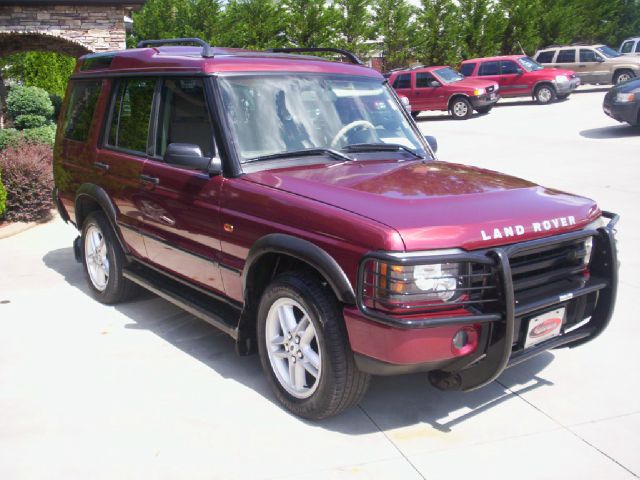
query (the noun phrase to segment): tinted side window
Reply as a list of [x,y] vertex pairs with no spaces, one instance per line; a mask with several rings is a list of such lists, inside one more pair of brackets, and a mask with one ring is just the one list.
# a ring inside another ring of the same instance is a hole
[[555,63],[574,63],[575,61],[575,49],[570,49],[568,50],[560,50],[558,53],[557,59],[556,59]]
[[466,64],[462,64],[460,69],[460,73],[465,76],[471,76],[473,72],[476,64],[474,63],[464,63]]
[[536,59],[537,63],[552,63],[555,52],[556,51],[550,50],[552,51],[544,51],[539,53]]
[[416,88],[426,88],[431,87],[430,82],[436,78],[429,73],[417,73],[416,76]]
[[580,61],[581,62],[596,62],[598,57],[594,51],[592,50],[584,49],[580,49],[579,53]]
[[516,74],[518,71],[518,67],[515,62],[511,61],[501,61],[500,66],[500,73],[503,74]]
[[489,61],[481,64],[479,70],[478,75],[482,76],[493,75],[499,75],[499,61]]
[[199,79],[165,79],[162,88],[156,155],[164,156],[167,146],[171,143],[185,143],[198,145],[206,158],[214,155],[213,132],[205,97],[203,81]]
[[640,53],[640,39],[638,42],[637,40],[635,51],[636,53]]
[[116,148],[146,153],[152,103],[156,83],[156,79],[130,79],[120,81],[117,87],[108,137],[108,144]]
[[94,81],[86,81],[74,83],[65,116],[63,129],[65,138],[84,142],[87,140],[102,82],[99,80]]
[[626,43],[625,41],[621,48],[621,53],[631,53],[633,49],[634,43],[633,41],[627,41]]
[[397,89],[406,88],[411,88],[410,79],[410,74],[401,74],[396,78],[394,82],[393,87]]

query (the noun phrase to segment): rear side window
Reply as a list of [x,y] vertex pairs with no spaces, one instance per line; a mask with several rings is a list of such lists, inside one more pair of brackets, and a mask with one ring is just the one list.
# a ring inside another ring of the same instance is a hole
[[460,69],[460,73],[465,76],[471,76],[475,68],[476,63],[465,63],[461,65]]
[[640,40],[638,41],[637,41],[636,45],[635,52],[640,53]]
[[566,50],[559,50],[558,55],[555,63],[574,63],[575,61],[575,49],[570,49]]
[[499,74],[499,61],[489,61],[481,64],[479,70],[478,75],[482,76],[495,75]]
[[501,61],[500,66],[500,73],[503,74],[514,74],[518,73],[518,67],[516,63],[512,61]]
[[550,50],[552,51],[544,51],[539,53],[536,59],[537,63],[552,63],[555,52],[556,51]]
[[108,144],[115,148],[137,152],[146,153],[152,104],[156,81],[155,79],[129,79],[120,81],[117,86],[116,95],[114,100],[108,137]]
[[416,76],[416,88],[427,88],[431,87],[430,82],[436,78],[429,73],[417,73]]
[[579,53],[580,61],[581,62],[596,62],[598,57],[598,56],[593,50],[585,49],[580,49]]
[[100,80],[90,81],[74,82],[68,106],[65,114],[65,118],[63,128],[65,138],[83,142],[87,140],[102,82]]
[[621,53],[631,53],[633,50],[634,42],[632,41],[628,41],[624,43],[621,49]]
[[410,78],[410,74],[400,74],[395,80],[393,86],[395,89],[410,88],[411,87]]
[[187,143],[199,146],[203,155],[208,158],[214,155],[213,132],[204,92],[203,80],[199,79],[174,78],[163,81],[156,152],[157,156],[164,156],[167,146],[172,143]]

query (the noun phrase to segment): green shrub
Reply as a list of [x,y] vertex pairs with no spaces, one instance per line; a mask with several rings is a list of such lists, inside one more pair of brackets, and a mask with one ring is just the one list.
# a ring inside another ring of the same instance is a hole
[[50,217],[53,205],[52,198],[53,181],[52,166],[52,148],[47,145],[30,143],[24,140],[17,145],[8,147],[0,153],[0,169],[3,175],[3,182],[6,189],[6,207],[5,218],[9,221],[36,221],[45,220]]
[[0,151],[9,146],[14,146],[20,141],[21,137],[21,133],[17,130],[12,128],[6,129],[0,129]]
[[11,118],[15,120],[19,115],[39,115],[47,118],[51,118],[54,112],[54,107],[48,93],[44,89],[37,87],[32,87],[16,86],[11,88],[6,100],[7,108],[7,112]]
[[4,218],[4,214],[6,210],[6,202],[7,194],[6,189],[3,184],[2,181],[2,173],[0,169],[0,219]]
[[25,140],[30,143],[40,144],[44,144],[50,146],[54,144],[56,132],[56,124],[48,124],[43,126],[24,130],[21,132]]
[[47,118],[41,115],[27,114],[23,114],[17,116],[14,121],[15,127],[21,130],[26,129],[41,127],[47,124],[48,122]]

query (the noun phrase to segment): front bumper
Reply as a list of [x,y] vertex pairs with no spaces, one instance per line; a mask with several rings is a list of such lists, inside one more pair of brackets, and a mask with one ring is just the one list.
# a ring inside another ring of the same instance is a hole
[[494,93],[486,94],[475,96],[470,97],[471,103],[474,109],[483,108],[487,107],[492,106],[500,99],[500,95],[495,92]]
[[559,95],[566,95],[572,93],[577,87],[581,85],[581,80],[577,77],[567,82],[561,82],[554,81],[554,85],[556,89],[556,93]]
[[[607,326],[613,313],[617,289],[618,262],[614,233],[618,215],[604,212],[603,216],[610,219],[609,224],[596,230],[582,230],[552,237],[495,248],[482,252],[469,253],[468,257],[476,257],[474,261],[490,263],[498,278],[501,291],[500,310],[491,313],[404,319],[387,315],[367,308],[359,291],[357,301],[358,310],[345,308],[345,320],[352,348],[360,368],[373,374],[389,374],[439,370],[442,374],[458,376],[457,384],[465,391],[481,387],[497,378],[503,370],[552,348],[563,346],[576,346],[596,338]],[[598,253],[590,265],[591,277],[583,286],[566,291],[555,291],[544,297],[526,302],[516,302],[509,259],[512,254],[593,236]],[[596,297],[590,320],[585,324],[568,329],[563,326],[560,335],[525,349],[519,341],[520,325],[531,317],[558,307],[575,308],[573,303],[588,296]],[[456,331],[463,326],[477,326],[480,330],[477,348],[468,355],[456,356],[451,349],[451,340]],[[410,263],[417,264],[424,262],[424,258],[412,257]],[[365,275],[362,261],[359,277],[360,283]]]
[[634,125],[638,125],[640,109],[640,102],[636,101],[636,102],[623,103],[605,102],[603,105],[603,110],[606,115],[620,122],[625,122]]

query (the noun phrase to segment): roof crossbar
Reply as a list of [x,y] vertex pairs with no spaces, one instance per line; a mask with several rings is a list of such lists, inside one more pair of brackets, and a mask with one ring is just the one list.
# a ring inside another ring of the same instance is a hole
[[294,48],[274,48],[266,50],[267,52],[280,53],[300,53],[323,52],[336,53],[341,55],[345,57],[352,63],[358,65],[364,65],[364,63],[353,53],[347,50],[335,48],[309,47],[303,48],[296,47]]
[[153,46],[157,46],[171,44],[182,44],[189,43],[196,44],[202,47],[202,51],[201,53],[202,57],[208,58],[214,56],[212,48],[208,43],[203,40],[199,38],[173,38],[171,39],[145,40],[138,42],[137,48],[141,48]]

